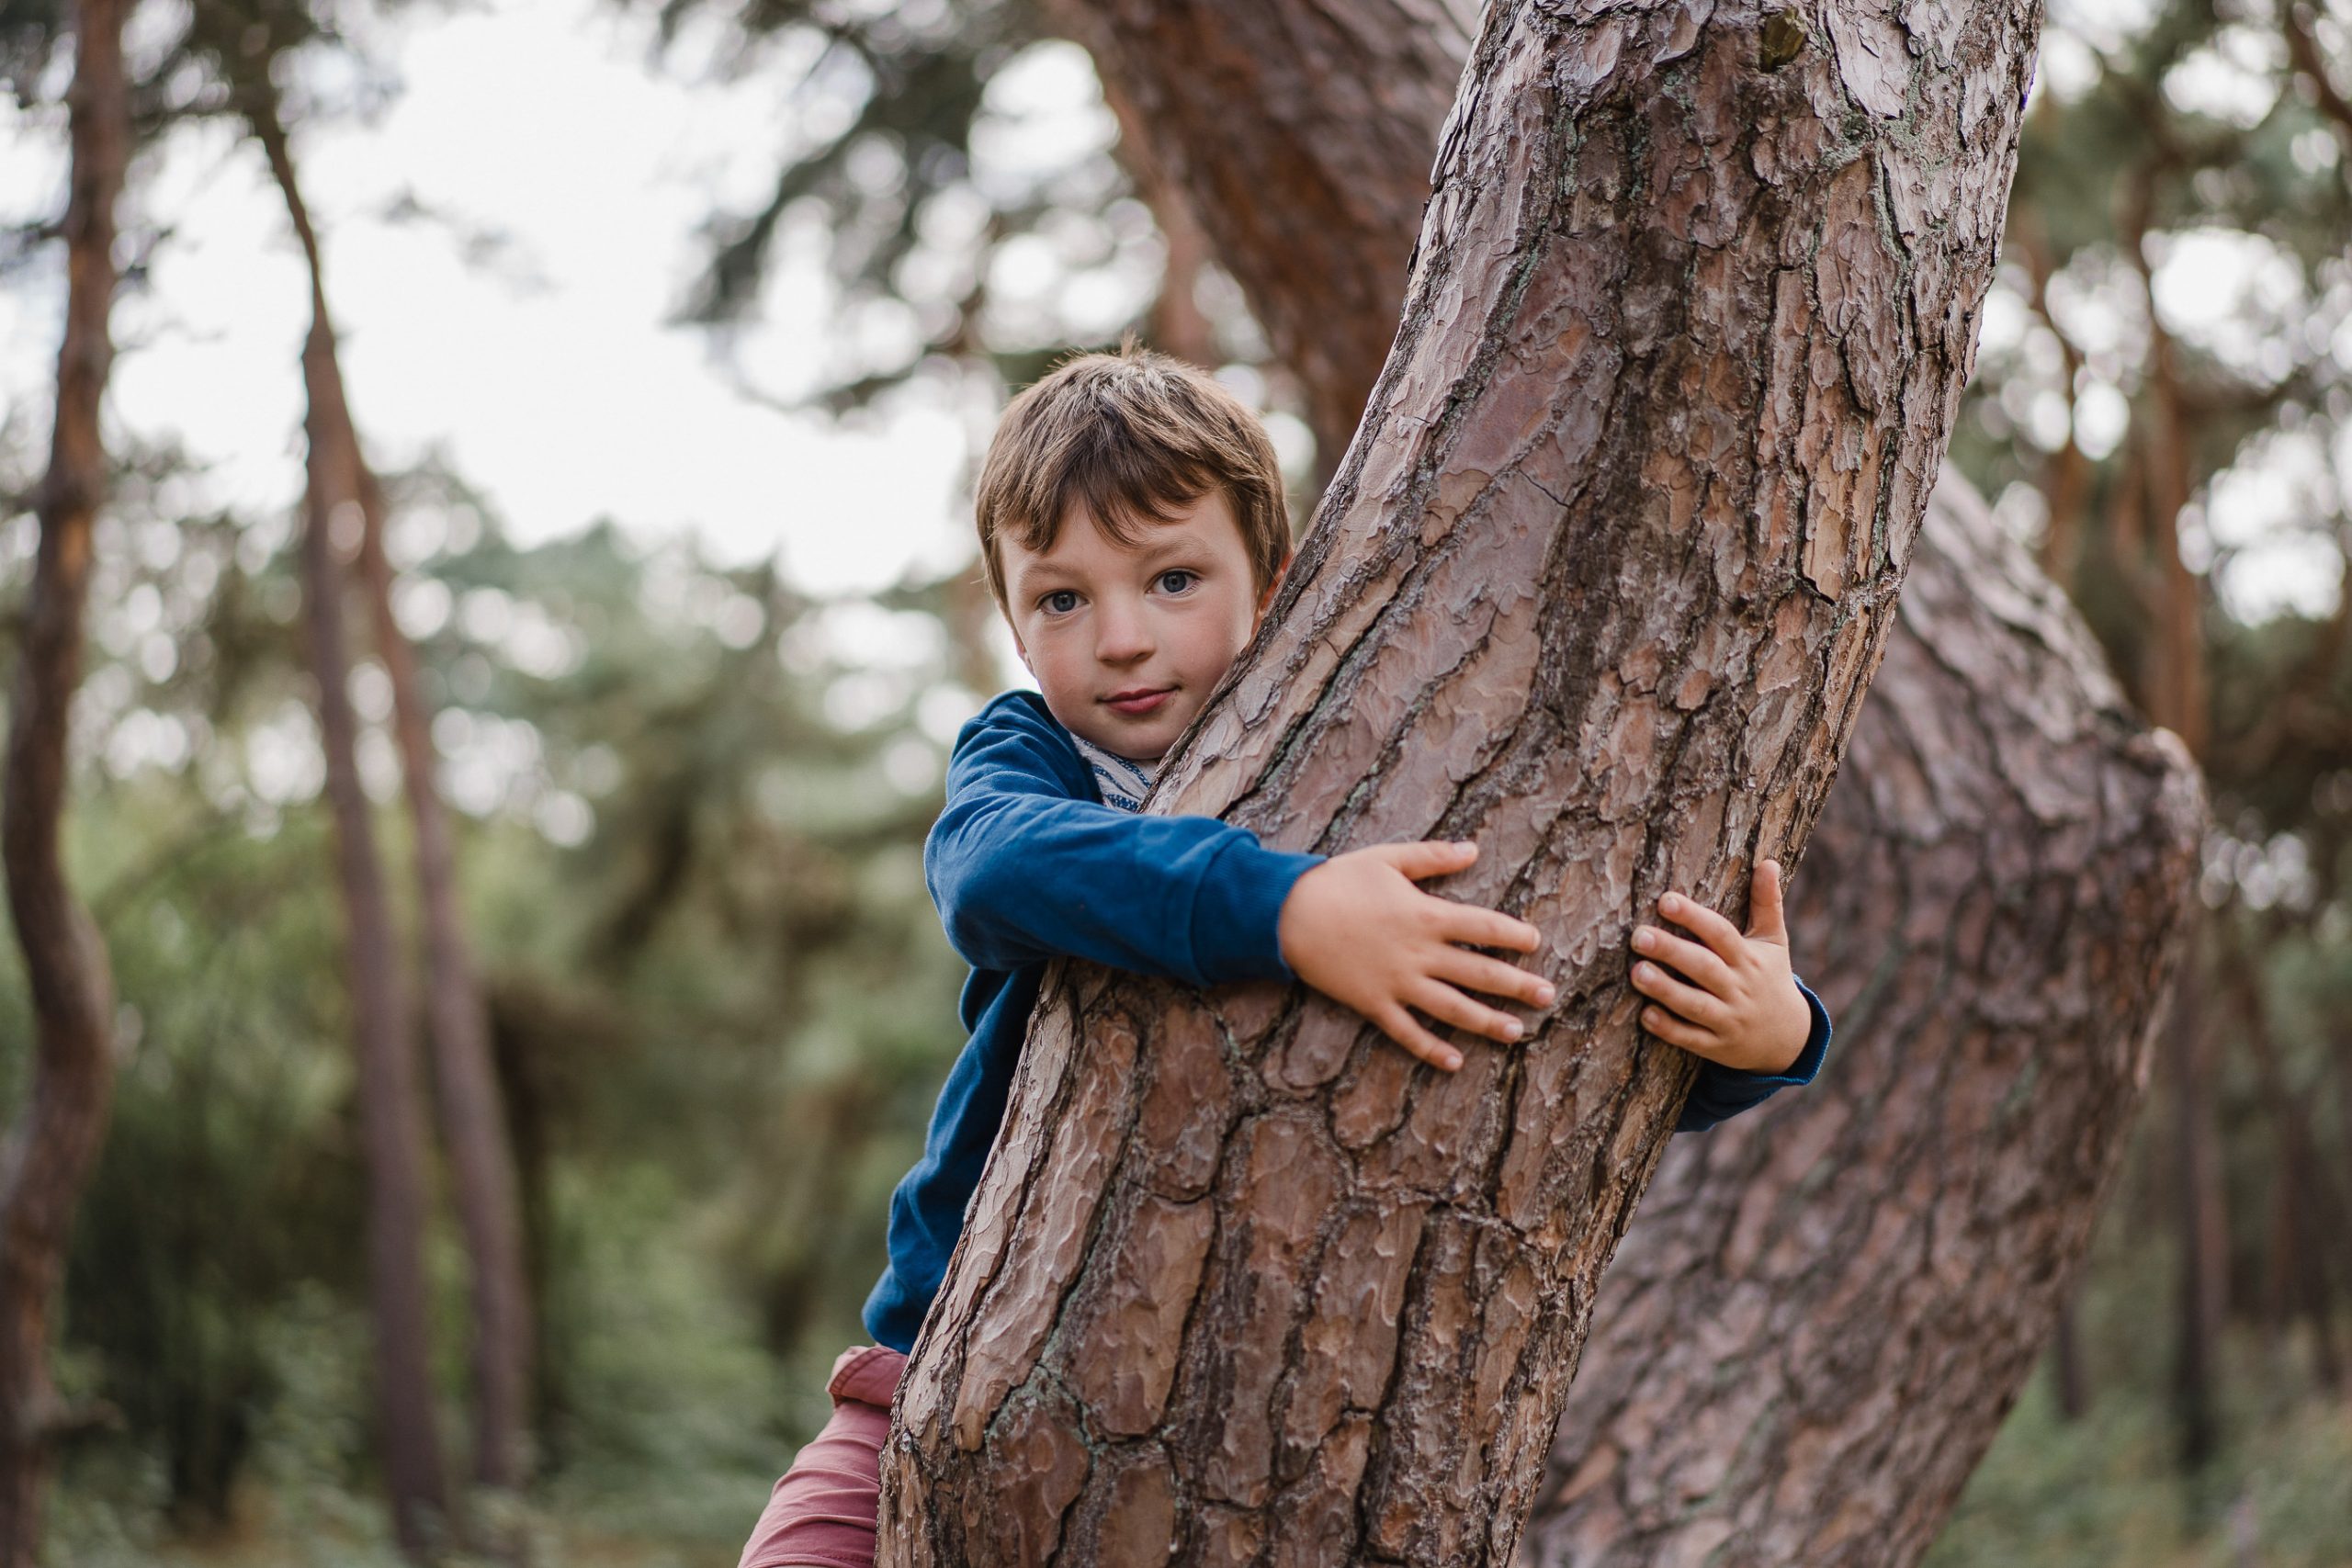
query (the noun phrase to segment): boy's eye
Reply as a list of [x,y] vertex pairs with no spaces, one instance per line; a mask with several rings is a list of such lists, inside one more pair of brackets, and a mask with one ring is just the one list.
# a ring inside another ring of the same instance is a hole
[[1197,581],[1198,574],[1191,570],[1182,569],[1172,569],[1160,574],[1157,583],[1164,592],[1173,594],[1184,593]]
[[1074,591],[1063,590],[1047,593],[1040,602],[1041,605],[1048,614],[1057,615],[1068,614],[1077,608],[1078,597]]

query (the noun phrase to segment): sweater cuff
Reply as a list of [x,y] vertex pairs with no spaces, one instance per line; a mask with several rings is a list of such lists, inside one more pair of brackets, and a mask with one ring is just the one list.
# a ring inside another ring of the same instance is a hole
[[1783,1073],[1777,1075],[1746,1075],[1760,1084],[1769,1084],[1774,1087],[1800,1087],[1812,1082],[1823,1065],[1833,1031],[1832,1021],[1819,998],[1800,978],[1796,984],[1806,1003],[1810,1017],[1808,1038],[1801,1053]]
[[1807,1041],[1796,1059],[1781,1074],[1752,1073],[1704,1062],[1674,1129],[1677,1133],[1702,1131],[1763,1102],[1781,1089],[1810,1083],[1821,1068],[1832,1033],[1831,1021],[1820,999],[1800,979],[1797,984],[1805,1000],[1811,1020]]
[[1196,969],[1206,986],[1254,980],[1290,980],[1296,978],[1281,953],[1278,930],[1280,911],[1295,882],[1327,857],[1268,850],[1243,833],[1219,852],[1198,883],[1192,916],[1192,943]]

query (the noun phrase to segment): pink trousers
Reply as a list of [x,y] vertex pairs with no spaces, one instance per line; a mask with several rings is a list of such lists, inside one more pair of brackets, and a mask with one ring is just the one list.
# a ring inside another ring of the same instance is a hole
[[847,1349],[837,1359],[828,1386],[835,1409],[825,1427],[801,1450],[777,1483],[739,1561],[740,1568],[873,1568],[876,1557],[879,1489],[879,1456],[888,1434],[890,1404],[907,1359],[901,1353],[880,1346]]

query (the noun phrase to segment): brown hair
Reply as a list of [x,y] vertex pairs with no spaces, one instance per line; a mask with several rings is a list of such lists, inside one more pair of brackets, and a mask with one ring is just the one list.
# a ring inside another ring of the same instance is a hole
[[1138,524],[1173,522],[1176,510],[1215,490],[1222,492],[1240,528],[1260,594],[1275,581],[1291,550],[1280,470],[1271,441],[1252,411],[1211,377],[1173,357],[1145,348],[1129,336],[1118,351],[1074,355],[1013,399],[1001,418],[982,466],[976,499],[978,529],[989,585],[1001,607],[1007,595],[996,541],[1007,530],[1027,549],[1050,550],[1072,505],[1080,505],[1110,538],[1125,547],[1136,544]]

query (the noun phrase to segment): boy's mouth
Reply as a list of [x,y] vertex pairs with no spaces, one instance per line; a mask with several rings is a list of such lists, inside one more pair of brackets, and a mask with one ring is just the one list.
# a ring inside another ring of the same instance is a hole
[[1147,715],[1154,711],[1173,695],[1174,688],[1160,688],[1151,689],[1136,688],[1114,694],[1100,700],[1119,713],[1132,716]]

